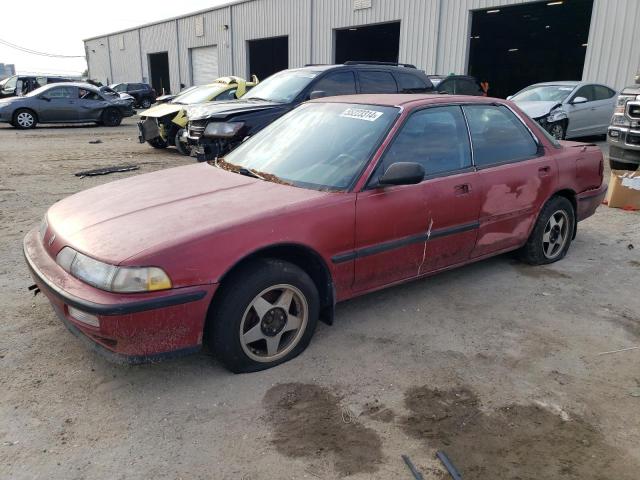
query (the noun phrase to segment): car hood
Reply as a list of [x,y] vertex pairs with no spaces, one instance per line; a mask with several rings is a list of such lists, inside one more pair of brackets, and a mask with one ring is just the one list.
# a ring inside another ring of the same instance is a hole
[[279,103],[257,100],[243,99],[235,100],[208,102],[192,107],[189,111],[189,120],[201,120],[216,117],[223,117],[243,113],[272,109],[276,108],[283,105]]
[[535,119],[549,114],[552,109],[557,106],[562,105],[558,102],[554,101],[524,101],[520,102],[516,101],[516,105],[525,113],[530,117]]
[[93,188],[68,197],[53,205],[47,213],[50,228],[64,243],[94,258],[112,264],[118,264],[144,251],[156,252],[179,245],[208,234],[214,234],[255,219],[263,219],[269,215],[277,215],[293,207],[332,194],[273,183],[233,173],[203,163],[195,165],[174,168],[132,177]]
[[145,111],[140,113],[140,117],[156,118],[160,118],[172,114],[176,114],[185,106],[169,103],[159,105],[155,106]]

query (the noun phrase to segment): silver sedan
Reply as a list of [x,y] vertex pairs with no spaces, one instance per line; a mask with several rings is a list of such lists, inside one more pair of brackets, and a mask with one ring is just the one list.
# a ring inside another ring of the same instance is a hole
[[514,101],[520,109],[541,125],[553,136],[558,140],[593,135],[605,135],[607,131],[616,103],[617,92],[606,85],[575,81],[559,81],[535,84],[525,88],[507,99]]

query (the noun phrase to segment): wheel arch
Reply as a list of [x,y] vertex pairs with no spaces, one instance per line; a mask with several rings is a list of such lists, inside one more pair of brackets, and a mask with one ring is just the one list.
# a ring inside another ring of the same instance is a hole
[[23,111],[27,111],[31,113],[34,117],[37,124],[39,122],[39,118],[37,112],[31,108],[27,107],[20,107],[15,109],[11,118],[14,123],[19,112]]
[[[307,246],[296,243],[282,243],[263,247],[247,255],[236,262],[219,278],[219,282],[222,287],[229,276],[239,269],[257,259],[264,258],[273,258],[289,262],[299,267],[309,275],[317,287],[321,303],[320,319],[329,325],[333,324],[333,318],[336,295],[333,278],[326,262],[318,252]],[[216,302],[216,295],[213,296],[212,305]]]

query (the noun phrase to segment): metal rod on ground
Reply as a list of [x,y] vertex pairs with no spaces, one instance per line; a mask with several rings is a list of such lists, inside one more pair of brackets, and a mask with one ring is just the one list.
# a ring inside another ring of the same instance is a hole
[[610,354],[623,352],[633,350],[640,349],[640,346],[634,346],[636,347],[631,347],[617,350],[602,352],[597,354],[598,356]]
[[462,480],[462,476],[457,470],[451,461],[443,451],[437,451],[436,456],[443,464],[451,476],[453,480]]
[[424,478],[421,473],[420,473],[412,462],[407,455],[401,455],[405,463],[413,475],[416,480],[424,480]]

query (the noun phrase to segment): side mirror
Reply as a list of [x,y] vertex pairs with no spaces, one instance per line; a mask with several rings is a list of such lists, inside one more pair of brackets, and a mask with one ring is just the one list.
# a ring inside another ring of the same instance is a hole
[[310,100],[326,97],[327,95],[325,91],[312,91],[310,95]]
[[409,185],[418,184],[424,179],[425,171],[421,164],[410,162],[396,162],[389,166],[378,182],[378,186]]
[[52,101],[51,100],[50,98],[43,95],[44,96],[40,96],[39,98],[48,102]]
[[508,97],[507,95],[506,100],[510,100],[514,97],[511,95],[509,96]]
[[588,99],[584,97],[578,96],[579,97],[575,97],[571,102],[573,104],[580,104],[588,102]]

